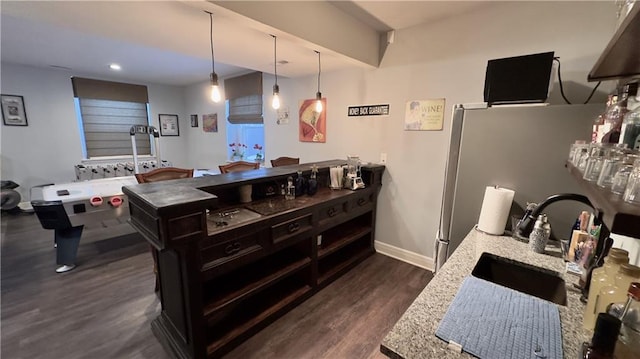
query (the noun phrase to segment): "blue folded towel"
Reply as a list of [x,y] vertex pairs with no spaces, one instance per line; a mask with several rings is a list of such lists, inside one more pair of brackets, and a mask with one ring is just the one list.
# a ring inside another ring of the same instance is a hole
[[558,308],[550,302],[477,278],[469,276],[465,280],[448,309],[435,334],[439,338],[447,342],[452,341],[461,345],[464,351],[483,359],[544,359],[559,359],[563,357],[561,328]]

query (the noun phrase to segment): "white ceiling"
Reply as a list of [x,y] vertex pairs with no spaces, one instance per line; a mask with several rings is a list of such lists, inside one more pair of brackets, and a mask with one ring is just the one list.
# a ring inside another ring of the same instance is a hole
[[[274,66],[272,33],[278,36],[278,61],[289,61],[284,65],[278,65],[278,74],[287,78],[317,74],[317,55],[313,50],[322,52],[322,71],[328,71],[356,66],[372,67],[332,49],[330,45],[319,46],[313,42],[271,26],[260,24],[239,14],[234,14],[215,3],[204,1],[4,1],[0,2],[1,62],[44,67],[58,67],[80,73],[154,83],[184,86],[208,80],[211,68],[210,31],[209,15],[202,10],[212,11],[214,15],[214,32],[215,70],[221,78],[254,70],[273,73]],[[382,34],[391,29],[401,29],[489,6],[488,2],[464,1],[337,1],[330,3],[351,18]],[[107,68],[114,61],[122,66],[121,72],[113,72]]]

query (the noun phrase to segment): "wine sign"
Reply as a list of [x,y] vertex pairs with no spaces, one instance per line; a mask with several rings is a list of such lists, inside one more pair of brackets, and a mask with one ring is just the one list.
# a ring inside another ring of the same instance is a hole
[[390,108],[389,104],[381,104],[379,105],[374,105],[352,106],[348,106],[348,117],[371,116],[389,116],[389,108]]

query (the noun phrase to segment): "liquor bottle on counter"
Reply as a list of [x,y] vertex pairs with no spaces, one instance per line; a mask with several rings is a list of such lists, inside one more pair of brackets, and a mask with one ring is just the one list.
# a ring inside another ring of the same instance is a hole
[[306,184],[307,184],[306,180],[303,176],[301,171],[297,171],[297,177],[295,180],[295,195],[298,197],[302,196],[305,192]]
[[287,176],[287,184],[285,190],[285,199],[287,200],[291,200],[295,199],[296,195],[296,190],[293,179],[290,175],[288,178]]
[[628,298],[621,308],[621,312],[617,316],[616,310],[610,310],[609,313],[617,317],[621,320],[622,324],[619,337],[615,349],[614,354],[617,359],[625,359],[640,358],[640,283],[634,282],[629,285],[627,294]]
[[611,303],[617,303],[625,301],[627,298],[627,293],[629,286],[632,282],[640,282],[640,267],[629,264],[622,264],[619,268],[618,272],[615,277],[613,285],[604,286],[600,290],[596,307],[596,313],[605,313]]
[[593,330],[596,318],[596,304],[598,300],[599,291],[603,287],[614,284],[614,279],[619,269],[620,265],[628,263],[629,259],[628,255],[628,251],[616,248],[611,248],[608,254],[604,259],[604,266],[593,269],[588,294],[588,299],[583,318],[583,327],[589,330]]
[[597,319],[595,328],[591,343],[583,343],[583,349],[580,358],[585,359],[614,359],[614,352],[620,331],[621,323],[620,319],[608,313],[600,313]]
[[318,170],[316,165],[314,164],[312,167],[310,178],[307,182],[307,193],[310,197],[311,196],[315,195],[318,189],[317,176],[317,174]]

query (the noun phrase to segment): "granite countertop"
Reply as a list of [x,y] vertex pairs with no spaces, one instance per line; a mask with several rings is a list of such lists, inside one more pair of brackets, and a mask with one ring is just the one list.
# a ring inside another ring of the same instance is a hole
[[477,260],[484,251],[490,253],[554,271],[566,281],[567,297],[567,306],[558,305],[562,329],[564,358],[577,358],[582,342],[590,340],[591,333],[582,328],[582,318],[585,305],[579,301],[580,293],[573,287],[578,280],[577,276],[565,273],[565,263],[560,257],[559,248],[548,245],[545,254],[534,253],[529,249],[528,244],[516,240],[510,237],[488,235],[473,229],[450,257],[445,264],[429,283],[382,341],[381,352],[392,358],[474,358],[466,353],[457,353],[448,349],[446,343],[435,336],[435,331],[466,276],[470,275]]

